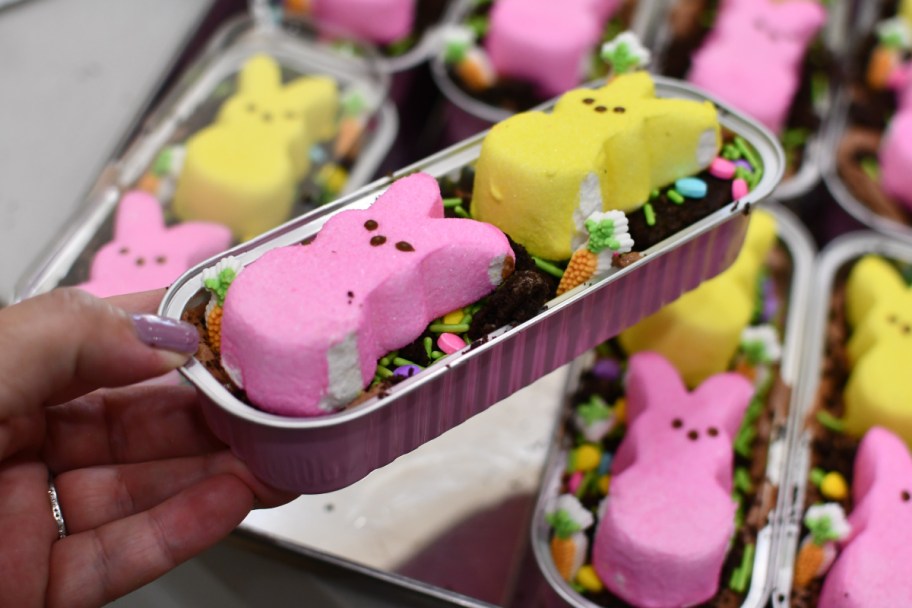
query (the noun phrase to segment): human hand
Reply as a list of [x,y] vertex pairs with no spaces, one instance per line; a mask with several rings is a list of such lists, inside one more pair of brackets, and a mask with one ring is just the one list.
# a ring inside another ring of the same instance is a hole
[[[255,505],[275,506],[293,498],[261,483],[207,430],[193,387],[158,384],[126,386],[164,374],[183,364],[197,347],[198,335],[192,326],[154,317],[128,314],[152,311],[162,296],[161,291],[101,300],[74,289],[61,289],[0,311],[0,540],[0,606],[65,605],[69,607],[101,605],[142,586],[212,545],[232,531]],[[53,480],[68,532],[60,539],[49,499],[49,478]]]

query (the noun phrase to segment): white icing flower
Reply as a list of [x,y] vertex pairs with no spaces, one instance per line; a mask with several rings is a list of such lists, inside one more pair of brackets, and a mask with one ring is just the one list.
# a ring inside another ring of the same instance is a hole
[[446,26],[442,29],[440,34],[444,59],[448,63],[457,63],[463,59],[470,49],[475,46],[476,39],[476,35],[473,29],[467,26],[458,24],[454,24]]
[[640,41],[636,34],[630,31],[625,31],[610,41],[603,44],[601,50],[602,59],[612,64],[615,73],[623,73],[647,66],[651,59],[651,53]]
[[762,360],[759,362],[768,363],[778,362],[781,358],[782,354],[782,349],[777,330],[774,326],[767,324],[757,326],[749,326],[744,329],[741,336],[741,343],[742,347],[750,350],[755,349],[762,353]]
[[877,24],[876,29],[878,39],[884,44],[906,50],[912,49],[912,32],[909,25],[903,17],[896,16],[890,19],[883,20]]
[[567,517],[578,524],[581,530],[585,530],[594,523],[594,518],[591,512],[583,506],[579,500],[573,494],[562,494],[557,499],[553,509],[548,513],[555,513],[559,511],[563,511]]
[[805,524],[809,528],[815,528],[821,522],[828,522],[827,527],[835,539],[840,540],[844,539],[851,533],[851,527],[847,520],[844,509],[836,502],[810,506],[806,512],[804,520]]
[[225,270],[231,270],[236,277],[241,271],[243,266],[239,260],[233,256],[226,256],[218,261],[214,266],[207,268],[202,271],[202,278],[204,283],[210,280],[219,278]]

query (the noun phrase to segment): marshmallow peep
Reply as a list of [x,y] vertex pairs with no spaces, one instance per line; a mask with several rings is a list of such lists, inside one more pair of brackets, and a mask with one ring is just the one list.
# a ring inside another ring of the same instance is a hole
[[166,287],[192,266],[228,248],[231,242],[231,231],[222,225],[206,222],[189,222],[166,228],[161,204],[151,195],[141,191],[129,191],[122,197],[115,214],[113,239],[97,252],[90,267],[89,281],[77,287],[99,297],[105,297]]
[[606,587],[630,604],[645,608],[691,606],[709,600],[718,590],[721,570],[735,526],[736,505],[731,496],[733,480],[733,442],[753,392],[750,382],[738,374],[724,373],[711,377],[689,394],[673,365],[656,353],[639,353],[629,359],[627,382],[628,429],[612,464],[612,479],[594,541],[593,566]]
[[912,563],[912,457],[902,439],[882,427],[874,427],[866,433],[859,446],[855,460],[853,482],[853,501],[855,506],[849,518],[852,531],[826,578],[818,604],[819,608],[855,608],[912,606],[912,577],[909,570]]
[[309,9],[320,27],[334,33],[351,35],[379,44],[388,44],[406,37],[411,33],[415,16],[416,0],[309,0]]
[[802,64],[808,45],[826,21],[826,7],[818,0],[723,0],[714,26],[701,48],[694,54],[688,80],[761,122],[776,134],[782,131],[794,96],[798,89]]
[[849,341],[847,351],[851,369],[844,393],[845,407],[845,431],[859,438],[874,425],[890,428],[912,446],[912,377],[909,373],[909,364],[912,359],[912,290],[905,282],[897,269],[881,257],[871,255],[863,258],[853,267],[846,284],[846,304],[848,321],[854,331]]
[[580,193],[591,174],[595,177],[602,196],[602,211],[617,210],[627,212],[639,208],[648,200],[651,192],[680,178],[698,173],[713,161],[722,143],[716,108],[709,102],[656,98],[654,84],[648,73],[642,71],[619,75],[601,89],[576,89],[562,96],[551,113],[532,111],[518,114],[494,126],[484,140],[476,168],[472,212],[475,218],[498,226],[532,254],[550,260],[570,259],[577,227],[573,216],[584,203]]
[[577,86],[584,78],[586,71],[586,60],[601,38],[603,25],[620,7],[620,0],[574,0],[557,3],[552,0],[497,0],[491,11],[489,28],[485,37],[485,47],[492,64],[499,75],[534,83],[543,97],[552,97]]
[[366,210],[346,210],[332,217],[310,243],[273,249],[243,269],[227,289],[221,323],[221,364],[253,404],[267,411],[290,416],[322,415],[347,404],[373,379],[378,358],[417,339],[432,320],[486,296],[512,271],[515,257],[506,237],[495,227],[467,219],[446,219],[437,180],[420,172],[397,181]]
[[727,370],[741,342],[742,331],[749,325],[755,306],[755,295],[759,273],[776,239],[776,224],[772,215],[759,211],[752,215],[742,250],[732,265],[718,276],[703,283],[697,288],[621,333],[620,340],[622,347],[630,354],[646,350],[658,352],[671,361],[689,387],[694,387],[712,375]]
[[310,150],[315,143],[335,137],[338,106],[338,93],[335,81],[327,76],[300,77],[283,86],[280,65],[268,55],[258,54],[248,60],[239,74],[237,92],[223,103],[216,122],[187,139],[184,164],[178,180],[173,205],[175,213],[180,219],[214,221],[228,225],[239,239],[246,240],[276,226],[287,219],[296,195],[298,182],[306,177],[310,169]]

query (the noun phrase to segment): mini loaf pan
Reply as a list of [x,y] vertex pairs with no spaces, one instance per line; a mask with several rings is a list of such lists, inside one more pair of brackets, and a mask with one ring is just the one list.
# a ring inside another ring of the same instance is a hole
[[[376,63],[381,72],[393,75],[410,69],[424,62],[438,49],[440,28],[446,24],[452,22],[459,4],[458,0],[415,0],[415,22],[412,33],[404,40],[387,45],[370,44],[364,41],[356,41],[357,46],[368,45],[376,50]],[[310,16],[298,14],[288,8],[290,0],[249,0],[249,10],[256,19],[269,20],[280,20],[289,29],[304,32],[310,37],[321,28]],[[329,42],[344,43],[346,38],[335,38],[331,36],[320,36]]]
[[[470,116],[492,124],[505,119],[516,112],[526,110],[540,104],[530,103],[523,107],[510,103],[516,107],[499,105],[467,90],[459,85],[452,77],[444,58],[442,41],[438,41],[435,54],[430,59],[432,76],[437,86],[449,102]],[[654,25],[652,15],[661,10],[660,6],[664,0],[623,0],[623,10],[629,10],[631,17],[622,23],[623,29],[633,31],[646,46],[650,46],[651,29]],[[453,0],[453,6],[446,22],[447,25],[458,25],[467,23],[475,9],[482,4],[474,0]],[[592,52],[597,55],[600,48],[593,48]]]
[[[787,507],[787,495],[779,491],[787,478],[788,430],[799,410],[797,386],[801,362],[804,314],[811,296],[811,286],[815,249],[809,234],[798,219],[781,205],[763,205],[763,209],[772,213],[777,223],[778,242],[776,246],[788,261],[774,279],[784,290],[783,299],[782,356],[767,401],[775,399],[778,403],[766,405],[771,411],[769,441],[766,456],[764,485],[756,491],[762,510],[770,509],[765,525],[757,535],[752,573],[742,606],[759,608],[766,605],[769,598],[782,519],[780,515]],[[569,450],[573,448],[573,437],[563,424],[557,428],[545,468],[531,528],[532,547],[540,569],[551,587],[572,606],[579,608],[598,608],[599,604],[582,595],[561,577],[554,565],[549,548],[551,529],[546,520],[547,510],[559,493],[561,479],[566,470]],[[581,384],[580,378],[592,365],[596,355],[591,351],[574,361],[566,395],[564,419],[569,415],[574,394]],[[724,588],[728,581],[722,580],[719,588]]]
[[826,442],[820,438],[825,430],[815,417],[820,406],[826,403],[824,392],[828,384],[841,393],[844,387],[841,381],[826,372],[827,345],[833,319],[843,314],[834,308],[833,297],[842,285],[851,267],[869,253],[906,265],[912,265],[912,243],[906,242],[869,231],[860,231],[842,236],[834,240],[821,252],[815,264],[812,282],[812,293],[806,315],[801,379],[796,414],[792,420],[793,427],[790,431],[789,467],[786,482],[787,509],[783,511],[784,523],[771,604],[776,608],[791,606],[816,605],[816,598],[793,598],[793,578],[798,547],[802,537],[802,521],[807,507],[809,474],[815,458],[814,447]]
[[[621,331],[730,265],[740,248],[748,222],[749,208],[767,197],[781,178],[784,154],[776,141],[765,129],[737,113],[719,105],[720,124],[743,138],[756,150],[765,170],[757,187],[744,198],[727,205],[645,251],[639,261],[548,302],[540,314],[519,326],[499,328],[479,344],[470,345],[380,395],[349,409],[317,418],[288,418],[262,412],[237,399],[194,358],[181,371],[205,396],[203,409],[212,428],[263,479],[276,486],[302,493],[321,493],[344,487],[458,424]],[[396,179],[419,170],[440,178],[475,162],[485,134],[480,134],[242,245],[226,252],[245,266],[272,248],[298,243],[316,233],[332,215],[348,208],[365,209]],[[219,256],[193,268],[173,285],[162,302],[160,313],[177,319],[209,298],[202,285],[202,270],[218,262]],[[708,99],[688,85],[667,79],[656,79],[658,96],[703,100]]]
[[[62,285],[75,285],[87,280],[90,265],[96,252],[111,239],[115,212],[123,194],[134,188],[164,150],[183,141],[194,132],[210,124],[245,61],[258,53],[268,54],[279,63],[285,80],[304,75],[327,75],[336,80],[341,95],[348,91],[357,92],[365,102],[365,127],[358,150],[353,154],[340,195],[353,191],[371,180],[391,147],[398,129],[398,116],[394,106],[387,99],[390,78],[378,71],[369,58],[355,58],[291,34],[279,28],[258,25],[247,16],[228,21],[213,37],[201,57],[185,70],[178,83],[143,122],[137,134],[129,138],[103,170],[81,208],[17,285],[14,299],[20,300]],[[313,178],[321,168],[329,166],[331,159],[315,160],[309,175],[299,186],[300,193],[292,209],[290,218],[309,211],[320,203],[320,191]],[[163,201],[165,220],[170,224],[170,201]]]
[[[845,40],[850,0],[837,0],[826,3],[828,14],[827,21],[817,37],[823,42],[816,54],[823,65],[814,67],[807,56],[804,62],[808,80],[815,71],[827,76],[826,93],[812,103],[811,113],[819,123],[803,145],[797,170],[788,175],[790,167],[786,167],[786,175],[773,194],[773,198],[784,203],[796,201],[809,194],[821,180],[821,166],[832,149],[825,144],[826,119],[833,111],[841,82],[841,77],[836,68],[836,60],[845,54]],[[653,64],[652,69],[666,76],[682,78],[686,75],[677,72],[682,68],[674,66],[683,59],[672,45],[675,37],[673,28],[675,11],[679,6],[688,7],[688,12],[697,6],[706,7],[715,4],[707,0],[668,0],[660,16],[656,17]],[[803,84],[809,90],[813,90],[810,81]],[[699,18],[696,11],[693,19]],[[799,89],[797,96],[803,94]],[[687,65],[691,64],[688,56]]]

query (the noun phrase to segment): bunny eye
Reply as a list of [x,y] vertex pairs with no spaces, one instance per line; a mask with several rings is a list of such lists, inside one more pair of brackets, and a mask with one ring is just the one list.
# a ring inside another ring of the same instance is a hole
[[263,114],[262,119],[266,122],[271,122],[273,118],[272,114],[268,112],[267,112]]
[[145,258],[141,257],[139,257],[135,260],[135,264],[138,266],[144,266],[146,261],[145,262]]
[[603,113],[607,111],[607,107],[603,106],[604,105],[600,105],[595,107],[595,111],[599,113]]
[[249,102],[246,108],[249,113],[255,113],[257,109],[257,108],[256,104],[251,102],[250,104]]
[[405,252],[411,252],[415,251],[414,247],[409,243],[405,241],[398,241],[395,246],[397,250]]
[[593,104],[595,101],[595,99],[590,97],[589,98],[585,98],[582,100],[584,104],[589,105]]
[[296,117],[295,113],[291,111],[287,111],[285,115],[285,118],[289,120],[294,120]]
[[626,108],[621,106],[615,106],[612,111],[615,113],[624,113],[626,112]]
[[378,222],[372,219],[368,219],[364,224],[364,228],[368,230],[368,231],[372,231],[378,228],[379,226]]
[[155,260],[156,263],[160,265],[164,265],[167,261],[165,256],[157,256]]
[[912,498],[912,494],[907,490],[903,490],[901,493],[901,497],[904,502],[909,502]]
[[898,321],[898,317],[894,314],[892,314],[887,317],[887,322],[893,324],[897,323]]
[[127,247],[123,247],[119,250],[119,254],[124,255],[130,254],[129,253],[129,248]]
[[676,429],[680,429],[683,425],[683,421],[679,418],[675,418],[672,422],[672,427]]
[[709,427],[707,431],[707,433],[710,437],[714,437],[718,436],[719,432],[717,428],[715,427]]
[[383,245],[386,241],[386,237],[381,235],[377,235],[370,239],[370,244],[375,247]]
[[693,430],[689,431],[687,435],[690,440],[693,441],[697,441],[699,438],[699,433],[697,430],[693,429]]
[[901,329],[902,333],[906,335],[909,334],[912,329],[909,324],[904,324]]

